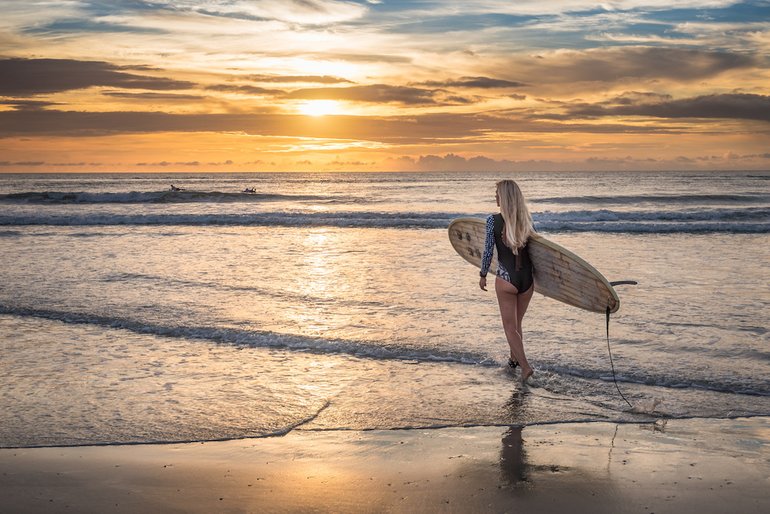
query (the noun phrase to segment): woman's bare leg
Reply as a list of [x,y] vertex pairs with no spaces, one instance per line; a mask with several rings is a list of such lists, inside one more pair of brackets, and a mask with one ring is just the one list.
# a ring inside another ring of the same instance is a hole
[[530,288],[527,292],[519,294],[516,287],[497,276],[495,284],[495,288],[504,330],[510,349],[511,357],[519,363],[522,369],[521,381],[525,382],[533,374],[533,370],[527,361],[523,345],[523,340],[521,326],[523,318],[532,296],[534,288]]
[[[534,287],[532,285],[526,292],[517,294],[517,310],[518,332],[521,338],[522,352],[523,354],[523,327],[522,323],[529,304],[534,292]],[[527,363],[527,367],[522,364],[522,382],[525,382],[535,372]]]

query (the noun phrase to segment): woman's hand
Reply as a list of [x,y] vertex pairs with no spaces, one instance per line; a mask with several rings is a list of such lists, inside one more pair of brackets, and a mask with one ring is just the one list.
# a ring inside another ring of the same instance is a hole
[[480,277],[479,284],[479,286],[482,290],[487,291],[486,284],[487,286],[487,281],[486,277]]

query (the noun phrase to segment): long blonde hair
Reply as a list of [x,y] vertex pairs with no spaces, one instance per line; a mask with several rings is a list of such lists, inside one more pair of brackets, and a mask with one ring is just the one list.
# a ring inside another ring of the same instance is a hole
[[514,180],[503,180],[496,183],[496,189],[499,200],[500,208],[505,225],[503,235],[503,241],[512,251],[514,255],[518,255],[518,250],[524,246],[531,234],[535,233],[532,218],[521,190]]

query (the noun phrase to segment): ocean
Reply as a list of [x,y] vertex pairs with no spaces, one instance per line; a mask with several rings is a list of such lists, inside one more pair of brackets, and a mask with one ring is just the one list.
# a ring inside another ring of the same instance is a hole
[[[520,425],[592,421],[643,422],[664,418],[770,416],[770,172],[533,173],[433,173],[76,174],[0,175],[0,447],[15,447],[203,441],[276,435],[295,430],[353,430]],[[445,230],[452,218],[495,213],[494,184],[501,178],[515,178],[528,199],[538,232],[584,258],[611,280],[637,280],[638,286],[618,286],[621,308],[610,320],[609,335],[617,383],[633,410],[617,391],[608,354],[604,317],[535,294],[524,322],[525,350],[536,371],[532,387],[522,388],[505,364],[508,352],[493,290],[478,290],[478,271],[454,253]]]

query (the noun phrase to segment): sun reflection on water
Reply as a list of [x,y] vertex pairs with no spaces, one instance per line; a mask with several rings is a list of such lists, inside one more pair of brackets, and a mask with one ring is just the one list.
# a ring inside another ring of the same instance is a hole
[[339,261],[340,231],[334,232],[327,228],[316,228],[307,232],[298,244],[302,255],[302,270],[299,270],[298,277],[302,282],[296,282],[296,287],[303,295],[312,300],[298,309],[294,309],[290,315],[293,321],[307,333],[320,334],[331,330],[335,325],[339,325],[339,312],[332,314],[329,310],[329,304],[344,296],[348,287],[345,281],[345,275],[340,269],[345,267],[345,261]]

